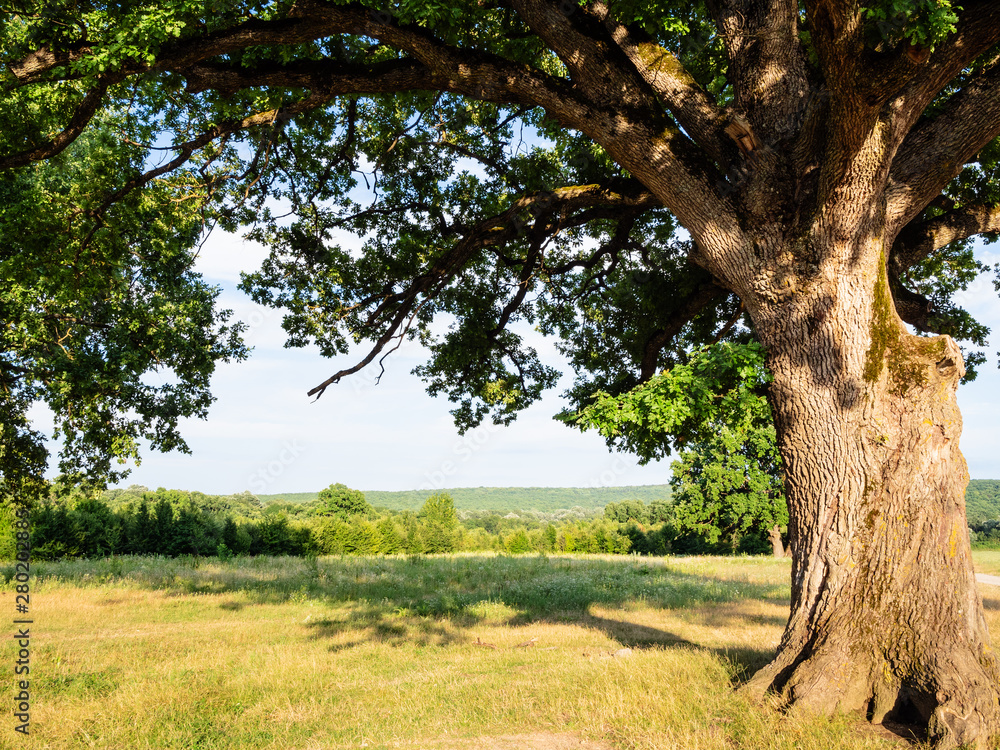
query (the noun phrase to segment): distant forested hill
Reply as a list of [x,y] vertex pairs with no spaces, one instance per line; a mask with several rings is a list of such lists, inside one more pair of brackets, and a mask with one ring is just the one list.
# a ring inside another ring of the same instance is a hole
[[[641,486],[593,488],[495,488],[487,487],[446,489],[453,499],[458,510],[476,510],[513,511],[532,510],[548,512],[576,507],[597,511],[610,503],[628,499],[639,499],[648,505],[655,500],[664,500],[670,497],[670,485],[647,485]],[[971,480],[966,495],[968,521],[971,526],[991,520],[1000,520],[1000,480]],[[390,510],[418,510],[432,491],[424,490],[394,492],[382,491],[365,491],[366,500],[372,505]],[[260,502],[305,503],[316,499],[319,492],[258,495]]]
[[967,513],[968,522],[971,527],[985,522],[1000,520],[1000,480],[971,480],[966,493]]
[[[486,487],[449,489],[444,491],[451,495],[458,510],[526,511],[531,510],[549,513],[559,510],[577,507],[597,511],[610,503],[628,499],[638,499],[649,505],[653,500],[667,500],[670,496],[670,485],[647,485],[643,486],[592,488],[492,488]],[[428,496],[435,493],[429,490],[396,491],[365,491],[365,499],[373,506],[393,510],[419,510]],[[311,501],[318,497],[318,493],[291,493],[256,496],[265,504],[270,502],[299,503]]]

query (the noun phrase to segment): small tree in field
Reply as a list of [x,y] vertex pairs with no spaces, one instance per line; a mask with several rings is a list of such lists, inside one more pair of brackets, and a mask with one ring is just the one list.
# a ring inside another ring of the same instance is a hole
[[[772,414],[765,395],[770,380],[759,345],[723,343],[693,353],[687,361],[618,397],[600,392],[582,412],[562,415],[586,429],[597,427],[612,446],[624,448],[638,454],[642,463],[668,455],[674,443],[684,446],[672,467],[670,519],[681,533],[694,534],[710,546],[721,544],[733,550],[760,551],[767,548],[769,531],[789,522]],[[619,503],[606,509],[606,516],[616,518],[629,506]]]
[[672,482],[676,523],[681,532],[695,532],[711,545],[720,544],[734,551],[760,552],[771,549],[769,535],[774,527],[786,525],[788,520],[787,506],[778,469],[779,464],[773,424],[748,432],[737,432],[721,424],[714,434],[698,444],[684,450],[672,467],[673,473]]

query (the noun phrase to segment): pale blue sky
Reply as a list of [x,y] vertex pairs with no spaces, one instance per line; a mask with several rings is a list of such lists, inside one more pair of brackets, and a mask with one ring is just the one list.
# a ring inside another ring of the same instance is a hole
[[[373,384],[374,373],[363,372],[329,388],[318,402],[305,397],[308,390],[356,359],[324,360],[312,349],[284,349],[280,312],[259,307],[235,289],[240,270],[255,269],[264,255],[263,249],[219,231],[206,243],[197,266],[208,280],[223,287],[221,302],[249,325],[248,343],[255,347],[250,361],[221,366],[212,387],[218,398],[207,421],[189,420],[183,428],[194,454],[147,454],[126,482],[223,494],[245,490],[261,493],[314,491],[337,481],[362,490],[393,490],[479,486],[606,486],[667,483],[670,476],[669,459],[640,468],[631,456],[609,452],[599,435],[571,430],[551,418],[563,405],[560,394],[572,379],[568,372],[558,387],[521,415],[512,427],[485,427],[461,437],[452,423],[447,399],[429,397],[410,370],[424,359],[417,344],[406,345],[389,359],[381,384]],[[988,349],[991,359],[976,382],[959,388],[965,423],[962,445],[973,478],[1000,478],[996,435],[1000,417],[1000,376],[995,361],[1000,342],[1000,304],[990,276],[984,276],[962,297],[970,310],[995,330]],[[557,366],[563,361],[549,340],[540,338],[537,347],[547,363]],[[990,265],[1000,261],[1000,253],[980,248],[979,257]]]

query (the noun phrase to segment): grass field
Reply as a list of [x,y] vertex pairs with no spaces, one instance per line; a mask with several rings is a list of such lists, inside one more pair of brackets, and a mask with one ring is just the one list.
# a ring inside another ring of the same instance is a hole
[[[809,749],[914,747],[852,716],[830,721],[785,717],[773,706],[752,704],[731,689],[773,654],[787,614],[789,562],[765,558],[503,557],[472,555],[419,558],[238,559],[226,562],[145,558],[36,564],[32,584],[31,739],[27,742],[13,732],[11,676],[3,680],[0,747],[61,748],[302,748],[573,748]],[[983,588],[994,633],[999,632],[1000,589]],[[7,565],[0,607],[14,618],[13,568]],[[0,647],[0,668],[7,671],[16,659],[13,638],[4,638]],[[976,553],[984,572],[1000,572],[1000,553]]]

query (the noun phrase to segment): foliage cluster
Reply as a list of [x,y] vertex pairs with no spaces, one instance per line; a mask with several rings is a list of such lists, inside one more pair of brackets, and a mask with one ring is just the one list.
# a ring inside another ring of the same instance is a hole
[[[128,118],[119,113],[101,115],[99,124],[58,155],[16,171],[0,170],[0,310],[4,323],[0,333],[0,501],[27,500],[44,495],[49,451],[42,433],[33,428],[27,409],[42,401],[53,411],[54,438],[62,442],[59,469],[77,481],[116,482],[129,473],[115,465],[139,457],[140,440],[155,450],[188,450],[178,428],[182,417],[205,417],[213,400],[208,383],[219,361],[242,360],[249,353],[241,338],[243,323],[229,323],[230,311],[217,307],[218,290],[192,270],[192,252],[204,230],[203,216],[188,194],[193,187],[182,175],[152,181],[143,192],[122,189],[122,178],[142,172],[143,156],[118,135]],[[23,121],[68,107],[74,97],[67,86],[64,95],[48,101],[21,92],[14,114],[0,112],[0,152],[23,147]],[[158,381],[144,376],[155,371]]]

